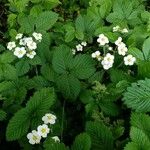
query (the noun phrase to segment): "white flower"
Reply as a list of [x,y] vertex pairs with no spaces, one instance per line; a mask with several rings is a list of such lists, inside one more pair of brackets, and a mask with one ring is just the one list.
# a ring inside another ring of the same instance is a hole
[[56,117],[56,116],[50,113],[48,114],[44,114],[46,115],[42,117],[42,122],[43,120],[45,124],[51,123],[49,124],[55,124],[57,118]]
[[114,64],[107,62],[109,61],[103,60],[101,63],[104,69],[106,70],[110,69],[113,65]]
[[119,46],[118,49],[118,54],[124,56],[125,56],[125,55],[128,50],[126,46]]
[[55,137],[50,137],[56,142],[60,142],[60,140],[58,136],[53,136]]
[[97,58],[99,62],[101,59],[100,54],[102,54],[98,51],[97,51],[93,53],[92,52],[92,56],[91,54],[92,58]]
[[112,51],[114,49],[112,47],[108,47],[108,50]]
[[7,49],[11,50],[16,47],[16,46],[15,42],[9,42],[7,46]]
[[85,41],[80,44],[83,46],[87,46],[87,41],[86,43]]
[[41,137],[38,133],[37,131],[33,130],[32,132],[27,134],[27,138],[29,139],[29,143],[33,145],[36,144],[40,143]]
[[14,53],[14,55],[18,57],[18,58],[22,58],[26,53],[26,51],[24,47],[16,47]]
[[50,132],[50,130],[46,124],[42,124],[44,125],[39,125],[37,129],[38,133],[38,134],[44,138],[46,138],[48,133]]
[[97,41],[101,46],[105,46],[104,45],[109,43],[109,41],[107,37],[103,34],[100,34],[98,39],[97,40]]
[[28,42],[33,42],[33,38],[31,37],[25,37],[24,39],[27,45]]
[[20,39],[21,39],[23,35],[22,33],[18,33],[15,38],[17,39],[15,40]]
[[113,66],[114,60],[114,56],[109,53],[108,52],[101,63],[104,69],[107,70]]
[[76,47],[77,51],[83,51],[83,46],[80,44],[79,43]]
[[108,52],[104,58],[104,61],[107,61],[109,63],[113,63],[114,61],[114,56],[109,53]]
[[120,31],[123,33],[128,33],[129,32],[127,28],[125,28]]
[[20,38],[19,45],[21,45],[25,46],[26,44],[25,38],[22,38],[21,40]]
[[27,45],[30,50],[35,50],[37,48],[37,44],[33,41],[29,41],[28,43],[27,41]]
[[116,45],[118,46],[122,44],[123,42],[122,43],[122,38],[120,36],[115,42]]
[[33,32],[35,33],[32,34],[35,39],[40,42],[41,42],[42,38],[42,34],[40,33]]
[[117,26],[113,27],[113,32],[116,32],[120,30],[120,26]]
[[76,54],[76,50],[74,49],[72,49],[72,54],[75,55]]
[[33,59],[36,54],[36,52],[34,51],[30,51],[25,55],[31,59]]
[[92,53],[91,56],[92,58],[96,58],[96,54],[94,53]]
[[136,58],[131,55],[127,55],[129,56],[124,57],[124,64],[127,65],[131,66],[135,63],[136,59]]

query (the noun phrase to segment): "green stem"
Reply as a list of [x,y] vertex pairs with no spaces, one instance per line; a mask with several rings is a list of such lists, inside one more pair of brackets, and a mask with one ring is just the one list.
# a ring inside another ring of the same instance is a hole
[[61,142],[63,140],[63,136],[64,124],[64,120],[65,108],[65,101],[64,99],[62,111],[62,115],[61,128]]

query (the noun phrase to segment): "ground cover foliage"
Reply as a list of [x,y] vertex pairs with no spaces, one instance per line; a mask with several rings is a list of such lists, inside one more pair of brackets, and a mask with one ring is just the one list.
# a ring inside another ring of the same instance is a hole
[[10,149],[39,150],[150,150],[150,56],[150,4],[149,0],[1,0],[0,3],[0,134],[0,150]]

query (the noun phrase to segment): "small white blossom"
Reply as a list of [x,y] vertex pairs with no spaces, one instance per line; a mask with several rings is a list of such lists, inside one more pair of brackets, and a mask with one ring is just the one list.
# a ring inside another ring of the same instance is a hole
[[83,46],[87,46],[87,41],[86,43],[85,41],[80,44]]
[[93,53],[92,52],[92,56],[91,54],[92,58],[97,58],[98,61],[102,60],[101,59],[100,54],[102,54],[98,51],[97,51]]
[[109,43],[109,41],[107,37],[103,34],[100,34],[98,39],[97,40],[97,41],[101,46],[105,46],[104,45]]
[[42,124],[44,125],[39,125],[37,129],[38,133],[41,137],[46,138],[48,133],[50,132],[50,130],[46,124]]
[[128,50],[126,46],[119,46],[118,49],[118,54],[124,56],[125,56]]
[[56,117],[56,116],[50,113],[48,114],[44,114],[46,115],[42,117],[42,122],[43,120],[45,124],[49,124],[47,123],[51,124],[55,124],[57,118]]
[[75,55],[76,54],[76,50],[74,49],[72,49],[72,54]]
[[114,56],[109,53],[108,52],[101,63],[104,69],[107,70],[113,66],[114,60]]
[[104,69],[107,70],[111,68],[112,68],[113,64],[108,62],[109,61],[103,60],[101,63]]
[[80,44],[79,43],[76,47],[77,51],[83,51],[83,46]]
[[115,42],[116,45],[118,46],[122,44],[122,38],[120,36]]
[[50,137],[56,142],[60,142],[60,140],[58,136],[53,136],[55,137]]
[[15,38],[16,38],[16,40],[20,39],[24,36],[23,35],[22,33],[18,33]]
[[27,45],[30,50],[35,50],[37,48],[37,44],[33,41],[29,41],[31,42],[27,42]]
[[42,34],[40,33],[33,32],[35,33],[32,34],[35,39],[40,42],[41,42],[42,38]]
[[124,57],[124,64],[127,65],[131,66],[136,62],[136,58],[131,55],[127,55],[129,56]]
[[92,58],[96,58],[96,54],[94,53],[92,53],[91,56]]
[[112,51],[114,49],[112,47],[108,47],[108,50]]
[[31,59],[33,59],[36,54],[36,52],[34,51],[30,51],[25,55]]
[[24,37],[25,42],[26,44],[34,42],[32,37]]
[[16,46],[15,42],[9,42],[7,45],[7,49],[11,50],[16,47]]
[[21,45],[25,46],[26,44],[25,38],[22,38],[21,40],[20,38],[19,45]]
[[29,139],[29,143],[33,145],[35,144],[39,144],[41,139],[41,137],[38,133],[37,131],[33,130],[32,132],[27,134],[27,138]]
[[120,31],[123,33],[128,33],[129,32],[127,28],[125,28]]
[[116,32],[120,30],[120,26],[117,26],[113,27],[113,32]]
[[24,47],[16,47],[14,53],[14,55],[18,57],[18,58],[22,58],[26,53],[26,51]]

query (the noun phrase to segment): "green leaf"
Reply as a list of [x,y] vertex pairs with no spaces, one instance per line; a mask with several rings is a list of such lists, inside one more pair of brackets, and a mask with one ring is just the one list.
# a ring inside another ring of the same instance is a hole
[[85,24],[84,18],[80,15],[80,17],[79,15],[75,22],[76,32],[76,37],[81,40],[85,39],[84,38]]
[[141,149],[138,149],[138,145],[137,144],[133,142],[129,142],[125,147],[124,150],[139,150]]
[[41,69],[41,73],[45,79],[49,80],[50,81],[54,82],[54,79],[55,73],[52,67],[53,66],[51,66],[47,64],[43,65],[42,65]]
[[87,133],[83,133],[81,134],[76,137],[74,142],[71,148],[71,150],[90,150],[91,148],[91,141],[90,137]]
[[131,86],[127,88],[127,90],[124,94],[123,100],[124,102],[127,106],[128,107],[133,109],[137,111],[138,112],[149,112],[150,110],[150,92],[149,94],[150,88],[150,79],[146,79],[144,80],[140,80],[136,83],[132,83],[132,85]]
[[51,141],[46,141],[44,144],[44,150],[70,150],[67,148],[66,147],[63,143],[55,143]]
[[56,82],[59,89],[62,93],[64,96],[65,97],[69,99],[73,99],[72,100],[76,99],[79,94],[80,90],[80,83],[78,79],[71,75],[63,74],[58,77]]
[[90,135],[92,142],[92,149],[95,150],[113,150],[113,137],[111,132],[108,127],[107,127],[103,124],[100,122],[88,122],[86,125],[86,132]]
[[6,112],[1,109],[0,110],[0,121],[6,120],[5,119],[7,114],[6,113]]
[[20,110],[16,113],[15,114],[10,120],[8,124],[6,133],[6,137],[8,141],[11,141],[19,139],[26,134],[27,134],[28,128],[29,130],[30,121],[30,117],[27,111],[25,110],[27,109],[22,109]]
[[38,17],[35,22],[37,31],[41,31],[50,29],[56,22],[58,18],[58,14],[54,13],[56,12],[48,11],[44,11],[46,12],[42,12]]
[[25,33],[30,33],[34,31],[34,29],[35,17],[31,16],[22,16],[20,15],[18,19],[18,24],[19,22],[21,29],[20,27],[20,32]]
[[150,66],[149,68],[150,64],[150,61],[139,61],[138,66],[138,73],[139,77],[141,77],[146,78],[144,77],[150,78]]
[[16,67],[17,73],[20,77],[21,76],[27,73],[30,69],[29,63],[25,60],[21,59],[23,60],[20,60],[20,61],[16,63]]
[[131,127],[130,134],[130,136],[133,142],[134,142],[138,145],[139,149],[145,149],[145,150],[149,149],[150,145],[150,140],[145,134],[144,132],[143,134],[143,131],[135,127]]
[[0,57],[0,62],[2,63],[6,63],[4,64],[10,63],[14,61],[15,57],[12,53],[13,52],[7,52],[3,53]]
[[143,46],[143,51],[144,57],[146,60],[150,60],[150,38],[149,38],[145,40]]
[[146,136],[147,135],[150,140],[150,116],[145,114],[139,113],[132,113],[131,117],[131,121],[130,121],[132,126],[137,128],[143,131],[143,134],[144,132]]
[[85,55],[80,55],[76,56],[73,62],[71,63],[73,63],[73,67],[72,74],[73,74],[79,79],[86,79],[90,77],[90,76],[94,74],[95,70],[94,64],[92,58],[87,55],[83,54]]
[[49,10],[50,9],[54,8],[58,5],[62,3],[58,0],[44,0],[42,3],[44,7],[45,8]]
[[54,53],[52,62],[53,66],[53,68],[57,73],[62,74],[60,73],[65,73],[69,68],[70,65],[72,61],[72,54],[70,49],[66,46],[62,45],[63,46],[58,47]]
[[65,28],[66,32],[65,39],[66,42],[69,42],[73,40],[75,36],[75,30],[73,26],[69,24],[70,25],[66,25]]

